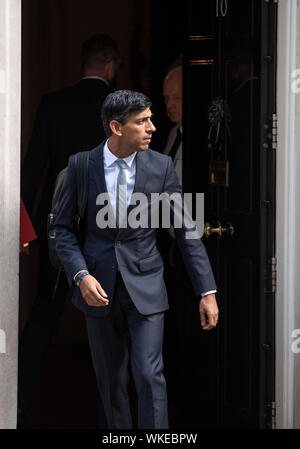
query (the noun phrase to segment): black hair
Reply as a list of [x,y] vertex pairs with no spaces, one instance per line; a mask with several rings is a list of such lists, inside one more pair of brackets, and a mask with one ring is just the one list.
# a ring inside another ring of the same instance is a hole
[[81,60],[82,68],[91,67],[100,67],[110,60],[114,59],[119,60],[119,52],[118,47],[115,41],[109,36],[105,34],[97,34],[92,36],[83,43],[81,54]]
[[146,109],[151,107],[151,100],[142,93],[130,90],[119,90],[109,94],[106,98],[102,106],[102,122],[105,132],[108,138],[112,133],[109,125],[112,120],[115,120],[124,125],[130,113],[143,111]]

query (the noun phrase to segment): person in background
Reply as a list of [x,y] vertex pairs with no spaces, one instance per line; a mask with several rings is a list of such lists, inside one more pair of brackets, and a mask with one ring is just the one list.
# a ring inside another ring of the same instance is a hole
[[[182,66],[178,65],[169,69],[164,79],[163,86],[163,94],[167,116],[174,125],[170,130],[165,148],[164,148],[163,153],[169,155],[172,159],[181,187],[182,185],[182,118],[183,114],[182,107]],[[172,228],[168,231],[171,238],[171,240],[167,238],[164,244],[168,253],[168,262],[171,267],[175,268],[176,248],[176,243],[174,239],[174,233]]]
[[181,186],[182,184],[182,66],[177,66],[169,71],[166,76],[163,83],[163,95],[167,114],[170,120],[174,125],[170,131],[166,145],[163,153],[168,155],[172,158]]
[[[109,36],[101,33],[92,36],[83,43],[81,54],[82,78],[73,86],[43,96],[39,104],[29,145],[21,171],[21,194],[30,217],[37,208],[34,223],[39,245],[39,254],[37,294],[19,342],[18,412],[18,427],[26,426],[26,417],[34,399],[40,382],[44,361],[64,305],[68,290],[68,286],[64,272],[57,283],[57,271],[51,266],[48,253],[47,234],[47,217],[50,212],[53,192],[57,175],[67,165],[70,155],[82,151],[86,151],[96,146],[105,136],[101,120],[101,106],[107,95],[113,90],[120,65],[120,58],[117,43]],[[35,204],[43,178],[45,178],[38,205]]]

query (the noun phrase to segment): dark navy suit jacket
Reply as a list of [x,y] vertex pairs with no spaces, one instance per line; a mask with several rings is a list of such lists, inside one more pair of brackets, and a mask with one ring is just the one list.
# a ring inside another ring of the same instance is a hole
[[[73,164],[69,161],[69,167],[62,194],[62,198],[56,221],[57,251],[66,271],[70,286],[75,274],[81,270],[86,269],[98,280],[107,294],[110,302],[108,306],[94,307],[88,306],[82,297],[79,288],[75,287],[73,302],[79,309],[88,314],[95,316],[104,316],[108,314],[113,300],[117,269],[121,272],[124,282],[133,302],[140,313],[146,315],[164,311],[169,307],[166,289],[163,277],[163,262],[157,246],[156,229],[148,228],[100,229],[96,222],[96,215],[102,206],[96,205],[96,198],[100,193],[107,192],[104,173],[103,154],[104,142],[90,152],[89,171],[89,194],[84,226],[84,238],[82,246],[72,230],[73,218],[77,210],[76,185],[76,178]],[[182,191],[172,162],[170,157],[149,149],[136,153],[136,175],[134,191],[144,193],[149,199],[152,192],[169,194]],[[175,235],[196,294],[216,289],[214,278],[205,248],[200,238],[194,239],[185,239],[185,229],[175,228]],[[133,206],[128,206],[129,213]]]

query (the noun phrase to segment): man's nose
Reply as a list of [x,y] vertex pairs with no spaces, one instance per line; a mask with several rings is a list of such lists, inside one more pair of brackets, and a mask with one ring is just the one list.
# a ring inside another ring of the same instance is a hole
[[166,104],[167,108],[168,109],[172,108],[174,106],[175,102],[174,100],[170,98],[167,102]]
[[156,129],[153,123],[150,121],[149,124],[148,130],[146,131],[151,132],[152,132],[152,133],[156,131]]

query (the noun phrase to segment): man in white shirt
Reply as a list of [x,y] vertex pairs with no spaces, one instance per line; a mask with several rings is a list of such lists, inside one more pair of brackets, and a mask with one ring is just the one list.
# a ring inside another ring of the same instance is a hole
[[[151,226],[133,226],[129,218],[134,206],[130,201],[134,193],[141,194],[150,201],[152,194],[181,194],[181,189],[170,157],[148,148],[155,128],[152,122],[151,101],[141,93],[123,90],[109,94],[102,107],[102,120],[108,139],[90,152],[88,205],[86,209],[84,242],[81,246],[72,226],[77,207],[76,175],[73,156],[70,159],[66,179],[63,186],[60,204],[57,213],[55,229],[58,255],[65,269],[69,284],[76,284],[72,303],[85,314],[91,353],[99,390],[105,410],[108,428],[132,428],[132,421],[127,388],[129,372],[127,367],[130,360],[138,400],[138,428],[168,428],[168,414],[166,384],[163,372],[162,350],[164,323],[164,313],[169,307],[163,275],[163,262],[157,246],[156,229]],[[214,294],[206,293],[216,288],[214,278],[206,252],[200,238],[186,239],[187,228],[183,225],[175,229],[175,235],[187,265],[199,304],[200,319],[203,330],[214,329],[218,320],[218,309]],[[107,202],[111,207],[116,218],[112,225],[98,219],[104,208],[106,216]],[[126,186],[127,195],[121,195],[120,186]],[[103,194],[111,200],[102,202],[100,198]],[[151,215],[151,200],[145,214]],[[124,217],[129,221],[124,227]]]

